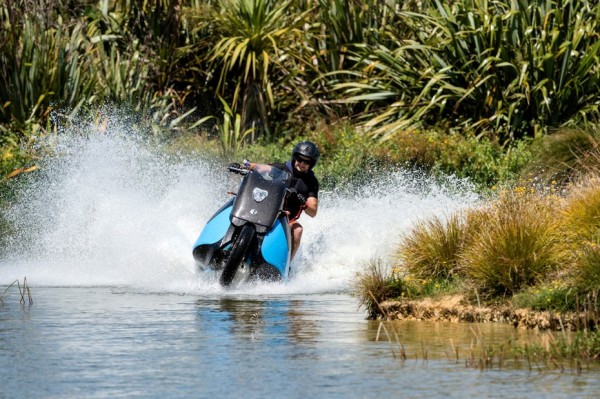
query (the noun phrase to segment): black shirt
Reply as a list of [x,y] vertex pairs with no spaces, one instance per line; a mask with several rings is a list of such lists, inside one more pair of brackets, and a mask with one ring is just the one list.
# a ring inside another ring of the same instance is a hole
[[[307,198],[311,197],[318,198],[319,183],[316,177],[312,171],[309,171],[305,173],[300,173],[294,169],[293,169],[290,161],[283,163],[272,163],[271,165],[282,170],[284,170],[290,173],[291,177],[288,181],[287,188],[294,188],[298,193],[303,195]],[[290,212],[290,219],[292,220],[300,216],[301,205],[296,196],[290,196],[284,205],[284,209]]]

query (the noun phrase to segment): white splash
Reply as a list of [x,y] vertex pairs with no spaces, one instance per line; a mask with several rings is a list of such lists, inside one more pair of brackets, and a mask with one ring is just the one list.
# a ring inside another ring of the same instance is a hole
[[[42,165],[42,177],[20,191],[17,201],[7,210],[7,217],[19,231],[10,241],[10,246],[0,252],[0,285],[25,276],[31,286],[121,286],[156,292],[175,292],[217,295],[225,292],[214,277],[197,274],[191,252],[192,246],[205,223],[227,197],[227,190],[235,187],[235,176],[230,176],[223,165],[215,165],[205,160],[170,156],[135,139],[121,123],[111,123],[105,133],[96,132],[91,126],[87,137],[65,133],[59,136],[58,155]],[[300,250],[292,265],[293,275],[287,283],[251,285],[238,288],[239,292],[254,294],[314,293],[348,291],[355,280],[355,275],[376,257],[387,258],[392,254],[400,238],[417,219],[446,214],[477,201],[477,196],[464,187],[449,189],[448,181],[443,187],[417,174],[400,171],[373,178],[372,182],[355,187],[351,193],[324,192],[320,197],[319,215],[313,219],[305,215],[301,218],[305,231]],[[457,180],[456,186],[466,185]]]

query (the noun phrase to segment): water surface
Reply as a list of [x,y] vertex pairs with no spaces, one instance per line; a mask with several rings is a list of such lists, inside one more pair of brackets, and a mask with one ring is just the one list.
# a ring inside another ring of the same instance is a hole
[[[0,309],[0,378],[3,397],[236,397],[254,398],[275,397],[305,398],[412,397],[526,397],[530,398],[561,397],[595,397],[600,390],[600,380],[596,372],[588,371],[579,374],[572,370],[532,370],[505,366],[483,371],[465,366],[468,348],[474,337],[471,328],[490,341],[501,341],[524,334],[505,325],[402,322],[395,326],[399,338],[389,342],[385,339],[375,340],[379,323],[365,320],[364,312],[356,308],[356,299],[344,294],[296,295],[249,295],[240,293],[215,297],[181,294],[145,293],[114,287],[53,288],[33,287],[33,306],[19,304],[17,294],[9,295]],[[460,348],[459,361],[453,358],[455,346]],[[401,360],[399,341],[408,358]]]

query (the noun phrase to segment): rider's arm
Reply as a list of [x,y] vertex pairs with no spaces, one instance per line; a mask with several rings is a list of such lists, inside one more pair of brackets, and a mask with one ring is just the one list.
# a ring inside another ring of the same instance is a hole
[[305,204],[306,208],[305,207],[304,211],[307,215],[311,217],[315,217],[317,215],[318,207],[318,199],[314,197],[308,197]]

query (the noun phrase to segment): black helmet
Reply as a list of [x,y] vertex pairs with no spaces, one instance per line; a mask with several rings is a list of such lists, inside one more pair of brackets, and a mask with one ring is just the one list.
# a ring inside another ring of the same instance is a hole
[[320,154],[319,150],[315,143],[308,141],[303,141],[295,145],[292,152],[292,161],[296,155],[301,155],[311,159],[313,161],[311,167],[315,166],[319,160]]

